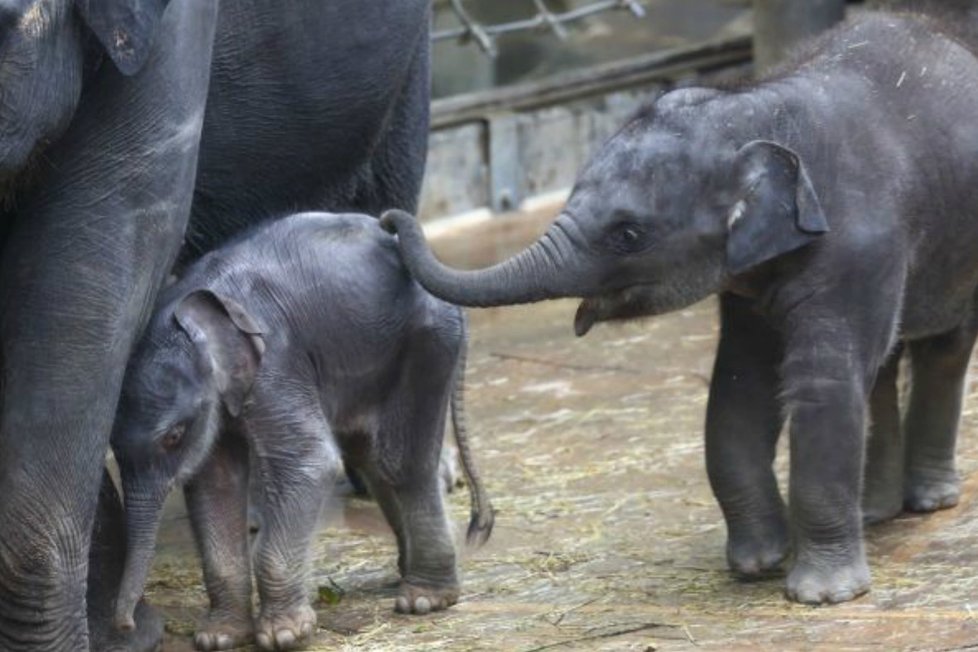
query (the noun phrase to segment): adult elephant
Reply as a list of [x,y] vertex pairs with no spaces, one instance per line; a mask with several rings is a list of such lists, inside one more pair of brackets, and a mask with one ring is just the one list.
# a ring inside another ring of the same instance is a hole
[[[101,617],[110,613],[119,567],[118,499],[103,479],[103,461],[127,357],[159,287],[175,262],[186,234],[185,260],[212,247],[256,220],[287,211],[322,209],[376,212],[389,206],[415,206],[426,152],[428,88],[428,0],[293,0],[285,11],[275,0],[237,0],[220,4],[203,0],[0,0],[0,186],[3,190],[0,271],[0,650],[65,650],[156,645],[155,632],[110,634]],[[100,496],[97,546],[89,545]]]

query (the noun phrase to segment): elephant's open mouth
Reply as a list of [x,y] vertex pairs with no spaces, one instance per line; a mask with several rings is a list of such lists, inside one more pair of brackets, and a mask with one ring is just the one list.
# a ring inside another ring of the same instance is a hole
[[581,301],[575,315],[574,324],[575,334],[579,337],[586,335],[596,323],[605,321],[622,320],[653,315],[663,311],[656,309],[656,303],[652,298],[655,286],[651,284],[641,284],[627,287],[608,294],[586,298]]

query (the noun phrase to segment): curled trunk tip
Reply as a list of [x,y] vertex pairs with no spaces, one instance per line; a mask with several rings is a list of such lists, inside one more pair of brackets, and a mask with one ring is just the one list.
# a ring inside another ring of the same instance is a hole
[[115,617],[115,625],[117,629],[124,632],[133,631],[135,628],[135,624],[133,614],[134,608],[132,609],[122,610],[118,610]]
[[[117,629],[121,631],[131,631],[135,629],[134,613],[138,602],[142,596],[141,589],[136,589],[132,586],[134,582],[138,582],[138,578],[133,577],[133,573],[128,569],[123,577],[116,603],[115,609],[114,622]],[[135,571],[135,574],[143,575],[139,571]]]
[[439,261],[430,248],[421,226],[413,216],[401,210],[394,209],[384,212],[379,223],[385,230],[397,234],[402,260],[413,278],[434,296],[457,305],[476,307],[487,307],[518,304],[576,295],[580,292],[576,280],[583,276],[578,264],[565,265],[565,259],[576,259],[564,224],[560,217],[541,238],[513,257],[487,268],[476,270],[461,270],[450,268]]
[[[114,622],[116,628],[122,631],[130,631],[135,628],[134,613],[141,598],[154,555],[156,538],[166,492],[156,492],[152,490],[147,498],[147,487],[136,487],[126,484],[125,488],[126,524],[126,560],[115,603]],[[138,500],[134,500],[133,496],[138,496]]]
[[381,227],[391,234],[395,234],[400,230],[399,227],[404,224],[404,219],[413,222],[415,218],[411,214],[399,209],[389,209],[382,214],[380,220]]

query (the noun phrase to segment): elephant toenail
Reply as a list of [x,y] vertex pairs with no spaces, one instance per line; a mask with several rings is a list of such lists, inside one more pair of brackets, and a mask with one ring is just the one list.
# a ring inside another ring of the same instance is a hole
[[264,650],[270,650],[274,649],[272,639],[270,635],[263,632],[256,635],[256,641],[260,647]]
[[399,613],[410,613],[410,607],[407,598],[403,596],[398,596],[395,602],[395,611]]
[[295,634],[290,630],[284,629],[286,630],[279,630],[276,634],[276,641],[279,648],[288,648],[295,644],[296,640]]
[[426,597],[421,596],[415,602],[414,609],[415,613],[423,615],[429,613],[431,610],[431,601]]

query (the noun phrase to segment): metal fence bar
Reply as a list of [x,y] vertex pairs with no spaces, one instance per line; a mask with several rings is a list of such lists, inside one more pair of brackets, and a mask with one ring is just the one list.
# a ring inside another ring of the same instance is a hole
[[432,129],[441,129],[469,122],[483,120],[495,114],[533,109],[543,106],[551,106],[587,97],[659,81],[700,75],[717,69],[743,65],[751,60],[751,36],[741,35],[676,49],[652,52],[625,59],[567,71],[547,78],[441,98],[433,101],[431,109]]
[[432,34],[432,41],[458,39],[462,42],[474,41],[482,51],[492,58],[498,54],[494,38],[502,34],[547,28],[559,38],[563,39],[567,36],[564,25],[601,12],[624,9],[629,11],[636,17],[644,17],[646,11],[639,0],[601,0],[562,13],[550,11],[543,0],[533,0],[538,12],[533,17],[494,25],[484,25],[471,17],[464,7],[463,0],[451,0],[451,7],[461,23],[460,27],[437,31]]

